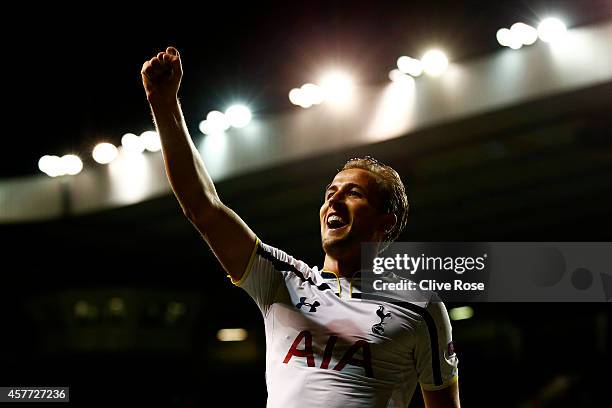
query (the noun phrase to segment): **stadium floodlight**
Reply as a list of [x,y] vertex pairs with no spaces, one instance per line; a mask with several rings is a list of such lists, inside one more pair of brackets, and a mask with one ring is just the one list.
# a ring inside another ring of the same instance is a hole
[[229,122],[230,126],[237,128],[242,128],[248,125],[251,120],[252,116],[250,109],[244,105],[239,104],[230,106],[225,112],[225,116]]
[[523,47],[523,43],[518,35],[511,34],[510,39],[509,48],[514,49],[512,50],[517,50]]
[[145,131],[141,133],[140,138],[146,150],[150,152],[156,152],[160,151],[162,147],[161,142],[159,135],[156,131]]
[[307,104],[316,105],[320,104],[324,101],[325,97],[323,90],[319,85],[308,83],[301,86],[301,96],[303,101]]
[[346,105],[351,99],[355,88],[353,80],[347,73],[337,70],[326,73],[321,79],[320,84],[326,101],[327,101],[334,105],[341,106]]
[[414,78],[401,72],[400,70],[396,69],[393,70],[389,72],[389,79],[393,82],[398,84],[411,86],[414,82]]
[[405,56],[401,56],[397,61],[397,67],[402,73],[410,75],[414,77],[417,77],[421,75],[423,71],[423,65],[421,61],[417,59],[412,58]]
[[564,38],[567,31],[565,24],[559,19],[554,17],[550,17],[541,21],[537,28],[537,32],[540,39],[545,42],[550,43],[558,42]]
[[447,69],[448,65],[448,59],[442,51],[437,49],[433,49],[426,52],[421,59],[423,65],[423,69],[428,75],[436,77],[440,75]]
[[[307,94],[310,88],[306,87],[306,93],[304,90],[304,85],[300,88],[293,88],[289,93],[289,98],[292,103],[303,108],[310,108],[313,104],[312,95]],[[309,83],[305,85],[310,85]]]
[[309,108],[313,105],[311,101],[306,98],[302,98],[302,99],[299,104],[299,106],[305,109]]
[[296,105],[300,105],[302,101],[302,90],[298,88],[293,88],[289,93],[289,99],[292,104]]
[[206,118],[207,124],[208,134],[215,134],[222,133],[228,129],[229,129],[230,125],[229,121],[223,113],[219,111],[214,110],[209,112]]
[[521,22],[519,22],[512,25],[510,29],[511,35],[516,38],[520,41],[522,45],[530,45],[536,42],[538,35],[537,30],[533,27]]
[[132,133],[127,133],[121,138],[121,143],[124,151],[129,154],[139,154],[144,152],[145,148],[143,141],[136,135]]
[[61,157],[61,175],[75,175],[81,172],[83,168],[83,164],[80,158],[73,154],[68,154]]
[[45,155],[39,159],[38,164],[39,169],[44,173],[51,177],[56,177],[61,175],[61,161],[60,157],[53,155]]
[[218,331],[217,335],[217,339],[222,342],[237,341],[244,341],[248,337],[248,333],[245,329],[241,328],[230,328],[226,329],[222,329]]
[[199,127],[200,132],[206,135],[210,134],[209,133],[208,122],[207,120],[202,120],[199,124],[198,129]]
[[511,43],[512,34],[510,30],[506,28],[502,28],[498,30],[496,34],[496,38],[499,44],[503,46],[509,47]]
[[110,163],[117,158],[118,154],[118,150],[113,144],[104,142],[105,143],[100,143],[95,146],[92,153],[92,156],[95,161],[100,164],[106,164]]

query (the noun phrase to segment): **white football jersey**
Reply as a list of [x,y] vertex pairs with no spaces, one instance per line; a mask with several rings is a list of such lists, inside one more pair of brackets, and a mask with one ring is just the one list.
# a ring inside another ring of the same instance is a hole
[[268,394],[268,407],[280,408],[301,407],[407,407],[419,381],[422,389],[431,390],[444,388],[457,380],[457,359],[452,342],[450,322],[444,304],[432,298],[433,294],[424,294],[424,302],[407,302],[392,293],[385,293],[375,300],[361,295],[358,275],[349,280],[309,266],[278,249],[262,243],[258,239],[244,275],[239,281],[233,283],[242,288],[254,299],[264,316],[266,341],[266,379]]

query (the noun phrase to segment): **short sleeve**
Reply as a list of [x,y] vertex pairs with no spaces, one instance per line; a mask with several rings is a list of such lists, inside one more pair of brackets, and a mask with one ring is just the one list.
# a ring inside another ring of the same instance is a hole
[[284,252],[276,248],[266,244],[257,239],[250,258],[244,273],[240,280],[236,281],[232,279],[232,283],[246,291],[253,299],[265,316],[273,303],[280,285],[284,284],[286,275],[295,268],[294,264],[298,262]]
[[441,301],[437,300],[429,303],[422,315],[423,319],[418,329],[415,350],[415,358],[418,381],[423,389],[430,391],[444,388],[455,382],[458,377],[458,360],[452,340],[451,326],[449,317],[445,306]]

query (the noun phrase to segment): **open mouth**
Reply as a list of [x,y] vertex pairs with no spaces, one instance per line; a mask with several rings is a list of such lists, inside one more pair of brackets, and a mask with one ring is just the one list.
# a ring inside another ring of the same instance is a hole
[[344,227],[349,224],[345,221],[345,220],[336,214],[333,214],[327,217],[327,225],[329,229],[338,229]]

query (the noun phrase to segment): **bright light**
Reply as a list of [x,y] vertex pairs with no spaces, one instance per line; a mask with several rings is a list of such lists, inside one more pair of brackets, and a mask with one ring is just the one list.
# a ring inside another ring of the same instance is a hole
[[207,123],[208,134],[213,134],[222,133],[230,127],[230,123],[226,117],[222,112],[218,111],[210,111],[206,117]]
[[199,123],[199,130],[204,134],[208,135],[209,134],[208,121],[206,120],[204,120]]
[[306,109],[311,107],[312,106],[312,102],[306,98],[304,96],[302,92],[300,102],[298,105],[301,107]]
[[512,34],[510,30],[506,28],[502,28],[497,31],[496,36],[498,43],[503,46],[510,46],[512,39]]
[[302,93],[301,89],[295,88],[293,88],[289,93],[289,99],[293,105],[300,105],[302,101]]
[[83,164],[81,160],[78,156],[72,154],[68,154],[61,157],[61,176],[66,174],[71,175],[75,175],[79,173],[83,168]]
[[143,141],[136,135],[132,133],[127,133],[122,137],[121,141],[124,151],[129,154],[136,154],[143,153],[145,149]]
[[227,138],[225,133],[221,132],[222,133],[212,133],[207,135],[204,139],[204,149],[209,152],[216,154],[220,154],[225,151],[227,143]]
[[459,307],[450,309],[449,314],[450,317],[452,321],[463,320],[468,319],[472,317],[474,313],[472,308],[468,306],[462,306],[464,307]]
[[564,23],[560,19],[550,17],[543,20],[538,26],[537,30],[539,38],[543,41],[550,43],[562,40],[565,36],[567,29]]
[[155,152],[160,151],[162,147],[160,138],[157,132],[153,131],[146,131],[140,134],[140,138],[146,150],[151,152]]
[[354,91],[354,84],[351,78],[345,73],[339,71],[335,71],[324,75],[320,82],[325,98],[325,100],[337,105],[343,105],[350,101]]
[[435,76],[439,76],[445,71],[448,66],[448,60],[446,56],[442,51],[438,50],[430,50],[425,53],[421,59],[423,65],[423,69],[428,75]]
[[93,158],[97,163],[102,164],[107,164],[111,162],[117,158],[118,154],[118,150],[113,144],[107,143],[100,143],[94,147],[92,154]]
[[397,65],[399,70],[403,73],[408,74],[414,77],[417,77],[421,75],[423,71],[423,65],[420,60],[412,58],[405,56],[401,56],[397,61]]
[[510,30],[512,36],[517,38],[523,45],[529,45],[533,44],[537,40],[538,36],[537,30],[535,28],[523,23],[519,22],[512,25]]
[[510,42],[508,46],[512,49],[515,50],[522,48],[523,44],[523,43],[519,37],[515,35],[512,34],[510,37]]
[[130,154],[126,153],[125,149],[120,149],[120,153],[116,160],[110,163],[108,169],[111,180],[111,188],[109,193],[113,199],[122,204],[130,204],[141,201],[145,199],[147,190],[153,184],[150,163],[144,154]]
[[324,93],[322,88],[314,84],[308,83],[301,86],[301,95],[302,99],[306,104],[310,103],[312,105],[317,105],[323,102],[325,97]]
[[410,76],[407,75],[403,73],[399,70],[395,69],[389,72],[389,79],[395,83],[401,84],[405,85],[410,86],[414,83],[414,79]]
[[[410,126],[414,119],[415,87],[415,79],[410,76],[399,73],[402,76],[399,81],[393,81],[386,86],[381,97],[377,103],[375,114],[366,133],[367,137],[373,142],[384,140],[404,134]],[[396,74],[390,75],[395,77]]]
[[225,116],[232,127],[238,128],[242,128],[246,126],[251,121],[252,115],[248,107],[241,105],[233,105],[225,111]]
[[224,342],[233,341],[243,341],[247,339],[248,333],[245,329],[239,328],[233,328],[229,329],[222,329],[218,331],[217,335],[217,339]]
[[56,156],[46,155],[39,159],[38,166],[41,171],[51,177],[56,177],[62,175],[61,167],[62,163],[60,157]]

